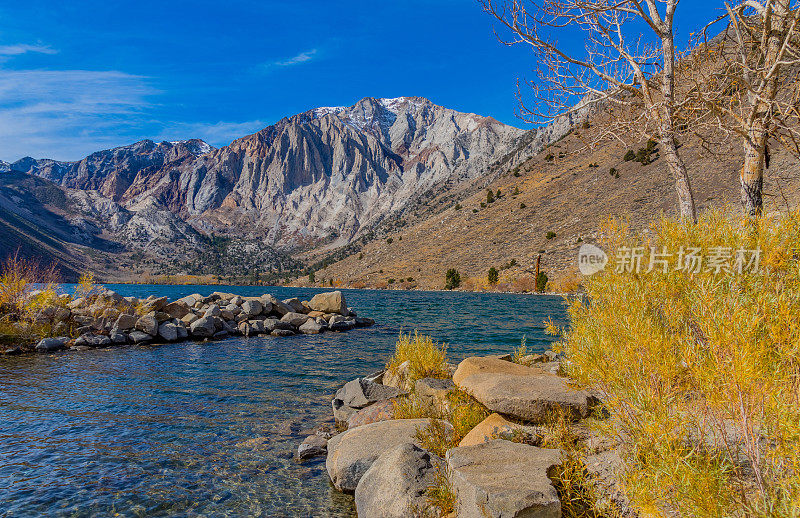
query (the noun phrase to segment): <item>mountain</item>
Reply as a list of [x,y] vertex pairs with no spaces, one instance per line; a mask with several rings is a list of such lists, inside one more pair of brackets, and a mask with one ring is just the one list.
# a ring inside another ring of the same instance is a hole
[[93,154],[76,163],[26,158],[11,164],[12,169],[39,176],[67,188],[93,190],[126,207],[135,207],[149,200],[167,209],[202,233],[257,239],[284,249],[331,240],[336,244],[346,244],[361,231],[372,227],[425,192],[447,182],[463,182],[481,176],[498,156],[504,156],[516,147],[526,132],[500,123],[492,118],[449,110],[417,96],[391,99],[364,98],[351,107],[321,107],[282,120],[254,134],[239,139],[217,150],[198,140],[155,144],[151,140]]
[[[145,270],[172,273],[231,273],[243,276],[254,270],[281,275],[302,266],[287,254],[298,249],[334,249],[355,241],[369,241],[380,228],[405,223],[404,214],[423,205],[437,192],[454,192],[494,173],[499,160],[531,145],[530,133],[501,123],[491,118],[447,109],[418,96],[389,99],[365,98],[350,107],[322,107],[289,117],[217,150],[199,139],[158,143],[148,140],[92,154],[75,163],[27,157],[6,166],[0,192],[9,222],[23,220],[33,212],[42,214],[35,226],[47,232],[59,230],[60,247],[76,264],[105,271],[110,276],[134,275]],[[26,177],[37,178],[37,192],[61,192],[59,203],[50,204],[25,190],[32,185]],[[37,240],[17,225],[18,234]]]

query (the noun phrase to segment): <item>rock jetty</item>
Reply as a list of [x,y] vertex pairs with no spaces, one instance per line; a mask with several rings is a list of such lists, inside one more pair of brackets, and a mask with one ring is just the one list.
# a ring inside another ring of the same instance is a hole
[[194,294],[171,301],[166,297],[150,296],[146,298],[125,297],[111,290],[103,290],[86,297],[59,299],[59,304],[41,309],[34,320],[50,328],[53,336],[43,337],[33,348],[39,352],[51,352],[66,349],[80,350],[129,344],[168,343],[186,340],[214,340],[236,335],[245,336],[270,335],[278,337],[300,334],[315,334],[327,331],[344,331],[374,325],[373,319],[357,316],[353,310],[347,307],[344,295],[339,291],[315,294],[308,302],[294,298],[280,300],[269,294],[258,296],[243,296],[231,293],[215,292],[208,295]]

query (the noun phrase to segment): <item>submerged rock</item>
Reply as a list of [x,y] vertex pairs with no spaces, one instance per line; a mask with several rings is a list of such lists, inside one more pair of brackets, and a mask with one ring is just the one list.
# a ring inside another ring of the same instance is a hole
[[314,434],[307,437],[304,440],[298,447],[297,454],[298,459],[303,460],[310,458],[327,454],[327,446],[328,440],[322,436]]

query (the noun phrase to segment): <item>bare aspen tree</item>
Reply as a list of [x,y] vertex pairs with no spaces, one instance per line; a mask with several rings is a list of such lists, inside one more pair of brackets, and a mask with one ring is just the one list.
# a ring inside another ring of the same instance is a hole
[[[675,79],[676,50],[673,23],[679,0],[478,0],[485,11],[495,17],[511,34],[511,39],[500,38],[508,45],[525,44],[532,48],[536,57],[537,80],[527,82],[537,99],[533,106],[525,105],[522,92],[518,92],[522,116],[534,122],[551,121],[559,117],[585,109],[587,105],[597,105],[611,115],[612,122],[605,129],[605,134],[627,142],[632,135],[642,135],[657,141],[674,180],[680,216],[692,222],[696,221],[695,202],[687,169],[678,151],[675,117],[676,110]],[[571,51],[569,45],[551,38],[557,34],[567,41],[574,37],[584,38],[582,51]]]
[[[787,149],[796,155],[800,154],[800,126],[798,119],[797,81],[791,77],[800,61],[798,50],[798,25],[800,15],[796,6],[792,6],[790,0],[748,0],[733,5],[725,4],[725,14],[707,26],[702,33],[700,45],[694,49],[687,61],[686,77],[693,86],[688,95],[695,100],[693,114],[688,117],[700,129],[710,124],[710,130],[741,136],[744,153],[744,162],[740,174],[741,209],[749,216],[760,216],[763,206],[763,182],[765,167],[769,160],[770,141]],[[710,27],[719,22],[727,22],[727,26],[721,35],[709,42],[706,37]]]

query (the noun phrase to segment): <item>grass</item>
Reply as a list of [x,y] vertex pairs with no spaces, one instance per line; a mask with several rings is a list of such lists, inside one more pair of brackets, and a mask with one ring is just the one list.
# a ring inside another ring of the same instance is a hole
[[[446,359],[447,344],[440,344],[428,336],[419,334],[415,331],[413,336],[409,333],[405,335],[401,332],[396,343],[395,353],[386,366],[387,371],[400,379],[405,386],[412,388],[417,379],[432,378],[446,379],[450,377]],[[408,369],[401,369],[400,365],[408,361]]]
[[456,502],[456,494],[449,477],[446,469],[439,469],[437,468],[434,475],[434,482],[426,489],[426,508],[423,516],[430,516],[443,517],[455,512]]
[[[695,225],[671,219],[655,221],[647,233],[633,233],[625,221],[613,220],[604,225],[602,248],[612,252],[607,269],[583,282],[587,297],[570,302],[571,329],[564,334],[560,346],[566,355],[568,375],[607,394],[605,405],[614,417],[604,423],[605,433],[624,438],[623,458],[626,468],[622,482],[632,503],[649,515],[667,511],[686,516],[797,516],[800,505],[800,259],[800,225],[797,212],[747,221],[720,211],[705,212]],[[754,271],[702,269],[691,273],[670,267],[640,274],[615,270],[620,247],[645,246],[676,253],[681,249],[730,250],[735,260],[736,250],[760,250],[760,266]]]

